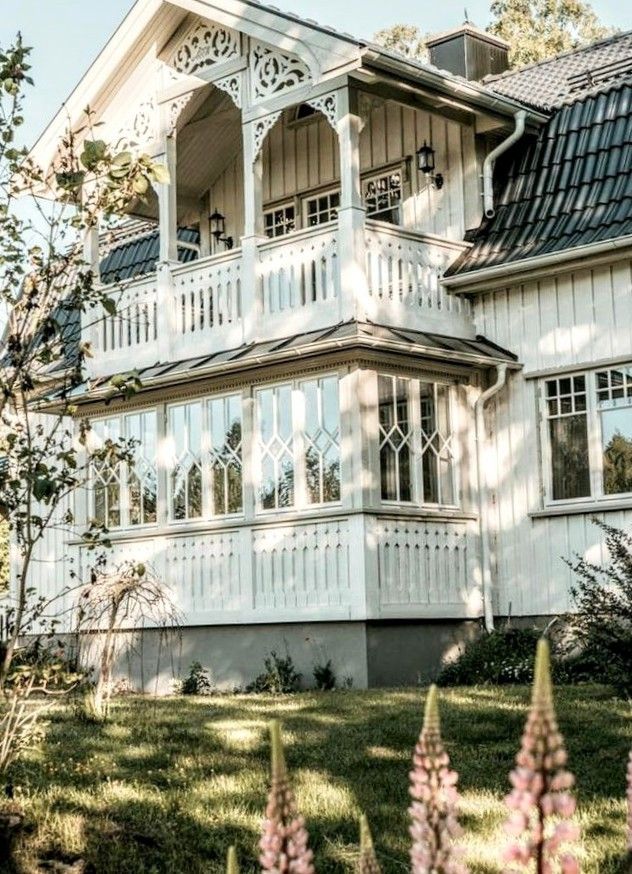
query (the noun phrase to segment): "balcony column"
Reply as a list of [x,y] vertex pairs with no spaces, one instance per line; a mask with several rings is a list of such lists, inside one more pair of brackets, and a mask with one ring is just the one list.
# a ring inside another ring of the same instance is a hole
[[157,283],[156,287],[157,299],[157,336],[159,361],[164,362],[171,360],[176,328],[175,324],[174,287],[172,268],[177,265],[177,199],[176,176],[176,143],[174,135],[163,135],[162,142],[163,149],[161,154],[157,156],[156,161],[165,165],[169,175],[169,181],[165,183],[156,183],[154,187],[158,196],[159,218],[159,256],[156,269]]
[[244,234],[241,240],[242,258],[241,307],[244,344],[258,340],[260,330],[261,302],[259,275],[259,244],[266,240],[263,225],[263,162],[261,150],[261,141],[257,142],[256,125],[261,123],[256,121],[242,124],[244,168]]
[[337,91],[338,111],[337,131],[339,143],[341,190],[340,210],[338,215],[339,229],[339,252],[341,297],[340,304],[342,321],[353,319],[365,320],[367,316],[367,305],[369,301],[368,286],[366,271],[365,210],[362,197],[360,174],[360,155],[359,144],[362,122],[357,110],[357,92],[347,88]]

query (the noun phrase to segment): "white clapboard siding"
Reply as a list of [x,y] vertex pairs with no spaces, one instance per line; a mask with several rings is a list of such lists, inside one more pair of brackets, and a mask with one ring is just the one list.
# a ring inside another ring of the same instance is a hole
[[488,413],[486,466],[490,496],[489,511],[495,567],[495,608],[500,614],[527,615],[557,614],[573,607],[569,590],[574,576],[565,561],[578,554],[599,561],[603,556],[603,537],[592,521],[593,515],[615,526],[632,527],[632,509],[581,514],[543,517],[529,515],[542,509],[542,469],[537,399],[538,379],[528,379],[529,374],[577,365],[578,371],[606,359],[632,358],[632,286],[630,262],[620,261],[610,265],[545,278],[474,297],[474,316],[477,332],[517,354],[525,370],[510,376],[508,387]]
[[481,602],[475,571],[478,562],[476,526],[471,521],[431,519],[416,521],[381,518],[375,523],[375,536],[377,544],[379,592],[379,611],[381,616],[410,616],[423,617],[452,616],[475,617],[480,616]]

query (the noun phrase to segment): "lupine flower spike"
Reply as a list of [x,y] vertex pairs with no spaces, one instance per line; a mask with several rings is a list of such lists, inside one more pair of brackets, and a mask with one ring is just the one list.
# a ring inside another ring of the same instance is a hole
[[630,862],[632,867],[632,750],[629,757],[627,772],[627,797],[628,819],[627,844],[627,849],[630,856]]
[[239,874],[239,869],[237,861],[236,851],[234,846],[232,846],[228,849],[227,860],[226,874]]
[[423,727],[413,757],[413,769],[410,774],[411,784],[410,791],[413,801],[409,810],[411,821],[410,833],[412,838],[411,858],[413,874],[467,874],[467,869],[461,860],[461,852],[454,842],[462,834],[457,819],[458,795],[456,787],[458,775],[450,769],[450,760],[441,740],[437,690],[433,684],[429,690],[426,701]]
[[360,819],[360,854],[357,867],[357,874],[381,874],[381,870],[376,856],[368,821],[366,816],[362,815]]
[[263,871],[269,871],[275,874],[314,874],[313,855],[308,846],[308,834],[302,817],[298,815],[295,800],[289,784],[279,723],[275,720],[270,724],[271,744],[271,784],[260,846],[261,851],[260,862]]
[[554,711],[548,641],[540,639],[537,649],[532,702],[515,768],[510,775],[513,790],[505,801],[511,812],[505,828],[516,840],[507,848],[505,859],[511,866],[509,871],[522,870],[534,871],[538,874],[574,874],[579,871],[578,861],[564,847],[579,838],[578,829],[568,821],[575,813],[575,801],[569,791],[574,783],[574,776],[565,769],[567,758],[562,736],[559,732]]

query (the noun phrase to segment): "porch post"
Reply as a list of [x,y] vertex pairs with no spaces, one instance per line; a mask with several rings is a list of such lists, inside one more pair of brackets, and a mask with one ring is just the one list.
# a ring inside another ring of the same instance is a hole
[[368,301],[368,286],[366,272],[365,209],[362,198],[360,174],[360,159],[359,142],[362,123],[356,106],[358,93],[347,87],[337,92],[338,114],[337,129],[339,142],[341,190],[340,207],[338,218],[339,253],[341,298],[340,302],[341,320],[346,321],[352,319],[365,320]]
[[169,174],[169,183],[156,183],[155,188],[158,197],[159,213],[159,256],[156,271],[157,321],[158,353],[160,362],[168,362],[172,357],[173,343],[175,339],[175,327],[174,287],[172,268],[177,265],[177,223],[176,146],[175,135],[163,135],[163,150],[156,160],[165,164]]
[[241,291],[242,295],[241,306],[244,343],[253,342],[257,337],[261,311],[261,302],[259,290],[259,260],[258,245],[265,239],[263,231],[263,162],[261,150],[256,148],[255,133],[255,122],[242,123],[244,171],[244,234],[241,240],[242,252],[242,276]]

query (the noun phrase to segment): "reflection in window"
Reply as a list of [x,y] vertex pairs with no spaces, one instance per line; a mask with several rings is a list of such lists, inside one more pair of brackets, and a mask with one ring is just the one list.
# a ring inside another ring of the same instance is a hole
[[[121,526],[122,522],[121,509],[121,463],[107,458],[102,459],[93,459],[91,466],[93,512],[95,520],[109,528],[115,528]],[[108,442],[115,444],[121,440],[120,420],[116,418],[92,421],[91,428],[99,448],[104,448]]]
[[338,378],[334,376],[324,378],[305,381],[301,385],[304,400],[305,418],[304,438],[306,483],[308,504],[317,504],[340,501],[340,423],[338,389]]
[[295,211],[294,205],[285,205],[264,212],[264,225],[266,235],[270,238],[274,238],[286,235],[292,232],[296,229]]
[[632,367],[628,367],[596,372],[597,406],[600,415],[603,462],[603,488],[606,495],[626,493],[632,492]]
[[546,381],[546,399],[551,453],[552,481],[552,496],[555,501],[590,496],[590,478],[587,411],[586,377],[581,375],[558,378]]
[[292,390],[290,385],[281,385],[257,391],[257,405],[258,439],[261,462],[260,475],[260,504],[263,509],[276,509],[294,506],[294,471],[293,448]]
[[340,191],[334,191],[311,198],[306,201],[306,218],[307,226],[311,227],[335,220],[337,217],[340,204]]
[[202,516],[202,455],[201,444],[202,422],[202,406],[201,402],[173,406],[169,410],[169,430],[172,452],[170,481],[171,513],[173,519],[178,520],[196,518]]
[[411,455],[411,442],[412,434],[410,420],[410,408],[408,394],[408,380],[382,374],[378,377],[381,495],[383,500],[411,502],[412,498]]
[[453,504],[455,500],[453,482],[452,460],[453,461],[449,405],[449,389],[447,385],[420,382],[421,440],[422,466],[422,503],[431,504]]
[[222,515],[240,513],[243,509],[242,470],[242,429],[241,398],[239,394],[226,397],[214,398],[208,401],[210,436],[211,491],[212,511],[213,515]]
[[397,171],[364,181],[364,201],[367,212],[367,217],[395,224],[400,224],[400,207],[402,200],[402,177],[401,172]]
[[157,501],[156,436],[156,417],[154,411],[136,413],[125,417],[126,438],[134,441],[134,463],[129,465],[127,478],[129,509],[129,524],[134,525],[156,523]]

